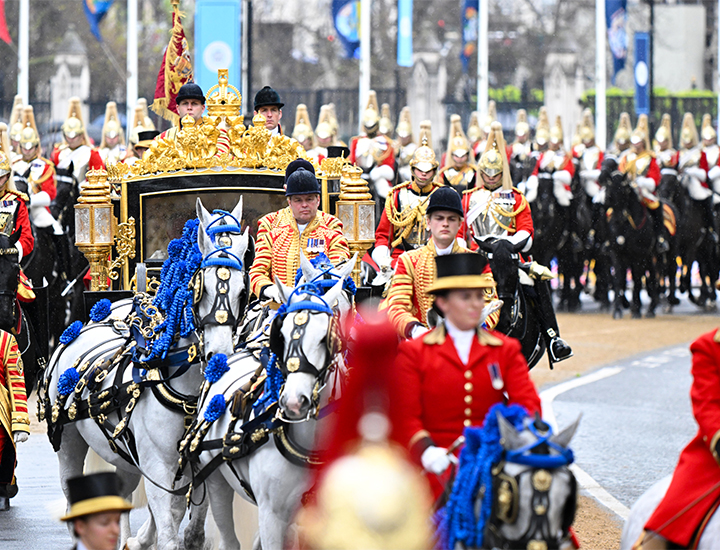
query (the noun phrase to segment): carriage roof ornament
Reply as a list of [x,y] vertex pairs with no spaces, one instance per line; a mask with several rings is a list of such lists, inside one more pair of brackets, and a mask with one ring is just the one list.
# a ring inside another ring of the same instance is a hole
[[242,100],[240,92],[233,86],[229,84],[229,72],[227,68],[218,70],[218,84],[214,85],[207,91],[206,98],[206,104],[209,116],[222,116],[229,117],[241,115]]

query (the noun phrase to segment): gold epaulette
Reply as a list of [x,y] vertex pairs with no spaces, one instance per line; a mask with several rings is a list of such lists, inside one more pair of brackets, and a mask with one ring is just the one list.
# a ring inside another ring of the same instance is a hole
[[472,188],[462,191],[462,193],[463,195],[472,193],[476,191],[485,188],[482,186],[477,186]]
[[720,343],[720,327],[716,332],[713,338],[713,341],[717,343]]
[[[9,189],[5,189],[6,194],[11,194],[16,196],[26,202],[28,202],[30,198],[26,194],[19,191]],[[3,199],[4,197],[6,195],[3,195]]]
[[481,328],[478,328],[477,333],[478,341],[481,345],[492,346],[498,347],[504,344],[503,340]]

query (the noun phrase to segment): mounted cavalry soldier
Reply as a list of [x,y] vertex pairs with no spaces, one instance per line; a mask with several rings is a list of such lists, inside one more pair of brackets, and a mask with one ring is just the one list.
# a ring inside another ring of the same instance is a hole
[[[409,181],[412,177],[412,170],[410,163],[418,146],[413,137],[410,108],[406,106],[401,111],[399,121],[396,130],[396,161],[398,173],[400,181]],[[420,135],[423,135],[423,124],[427,124],[427,120],[421,123]]]
[[38,229],[52,228],[53,235],[62,235],[62,227],[52,215],[49,208],[57,193],[55,178],[55,169],[51,161],[40,155],[40,139],[35,122],[34,114],[32,106],[26,106],[23,110],[23,121],[24,127],[20,134],[20,146],[21,156],[12,164],[15,188],[23,192],[29,196],[29,213],[32,224]]
[[509,161],[511,170],[513,185],[517,186],[526,179],[531,174],[535,163],[532,157],[533,152],[532,147],[532,142],[530,138],[530,127],[527,121],[527,112],[523,109],[519,109],[517,113],[516,125],[514,131],[515,135],[515,139],[511,146],[511,153]]
[[32,252],[34,245],[34,239],[26,205],[29,201],[29,197],[24,193],[17,191],[11,181],[11,166],[9,160],[9,156],[6,152],[10,148],[7,133],[7,125],[0,123],[0,135],[2,146],[0,153],[0,232],[9,235],[21,229],[21,235],[15,246],[18,251],[18,261]]
[[626,112],[622,112],[619,118],[619,122],[611,146],[606,150],[605,157],[616,159],[619,164],[623,156],[630,152],[630,139],[632,131],[632,127],[629,114]]
[[717,143],[717,135],[712,125],[712,120],[709,114],[703,115],[703,123],[701,133],[703,148],[709,168],[708,175],[708,182],[713,191],[712,200],[714,209],[720,202],[720,147]]
[[125,145],[123,129],[118,115],[116,103],[111,101],[106,104],[105,120],[103,125],[101,142],[98,151],[105,165],[114,164],[125,158],[127,149]]
[[74,96],[70,101],[68,117],[62,126],[63,142],[56,146],[51,156],[52,161],[58,169],[68,169],[72,164],[73,174],[78,183],[84,183],[86,172],[91,169],[103,169],[104,165],[98,152],[90,146],[90,139],[87,133],[83,122],[80,99]]
[[592,113],[589,109],[583,110],[583,119],[580,128],[579,135],[581,143],[573,148],[573,156],[577,162],[581,183],[583,188],[589,197],[594,200],[600,191],[601,187],[598,181],[600,176],[601,166],[604,156],[603,151],[599,148],[595,142],[595,134]]
[[350,145],[350,162],[362,168],[363,172],[362,178],[369,182],[370,190],[376,203],[376,219],[379,219],[381,214],[380,209],[385,200],[395,178],[395,155],[391,140],[379,133],[380,117],[375,90],[370,90],[367,106],[363,115],[363,134],[352,138]]
[[29,427],[30,423],[27,406],[26,390],[24,378],[22,361],[16,340],[10,333],[0,330],[0,511],[6,511],[10,508],[9,499],[17,494],[18,489],[14,473],[16,462],[16,443],[27,441],[29,434]]
[[430,195],[441,186],[434,181],[438,163],[431,145],[431,137],[428,130],[428,134],[421,134],[422,146],[416,150],[410,163],[412,171],[412,179],[394,187],[388,194],[379,224],[376,230],[376,239],[372,257],[376,264],[383,270],[394,268],[398,258],[403,252],[416,249],[426,245],[429,237],[425,218],[426,210]]
[[395,363],[397,382],[402,389],[395,397],[399,417],[396,429],[401,444],[408,449],[412,458],[426,470],[441,477],[430,476],[432,489],[436,498],[442,494],[449,477],[448,468],[452,462],[457,462],[458,440],[466,427],[482,425],[488,411],[493,404],[506,401],[522,405],[532,414],[540,411],[540,399],[528,372],[528,367],[517,340],[480,327],[486,297],[496,284],[487,270],[487,260],[479,254],[453,253],[432,258],[432,272],[438,275],[425,289],[432,297],[427,299],[445,316],[443,322],[432,331],[419,338],[401,343]]
[[[529,203],[533,202],[537,195],[537,190],[540,178],[551,178],[553,183],[553,193],[560,207],[565,208],[569,207],[573,197],[572,191],[570,186],[575,169],[570,155],[563,149],[563,134],[561,120],[558,115],[555,125],[549,131],[546,149],[544,148],[539,152],[534,170],[527,181],[525,194]],[[540,141],[545,139],[539,129],[536,135],[536,140],[541,146]]]
[[[678,169],[681,184],[687,189],[688,194],[692,200],[701,203],[703,207],[705,229],[716,244],[718,239],[714,229],[713,202],[712,197],[713,193],[708,181],[710,167],[705,152],[699,141],[693,115],[687,112],[683,118],[680,140],[680,148],[678,160]],[[712,174],[717,176],[717,171]]]
[[278,303],[281,302],[275,282],[276,278],[287,286],[294,287],[297,270],[300,266],[300,252],[310,260],[321,253],[325,254],[334,265],[350,257],[348,243],[343,233],[342,223],[334,216],[318,210],[321,191],[311,163],[303,159],[297,159],[289,164],[286,170],[286,194],[288,207],[264,216],[259,220],[256,241],[255,259],[249,272],[251,290],[259,299],[271,299]]
[[451,115],[450,126],[448,141],[448,147],[444,159],[445,165],[441,170],[438,176],[440,181],[443,185],[450,186],[460,193],[468,189],[475,187],[477,180],[477,170],[475,165],[470,162],[471,148],[462,128],[460,115]]
[[[516,247],[522,246],[519,252],[526,253],[531,249],[534,230],[530,208],[526,199],[518,189],[512,187],[510,173],[505,153],[506,149],[501,124],[497,122],[492,126],[486,150],[481,157],[479,165],[481,187],[465,194],[464,200],[465,222],[470,234],[477,239],[490,242],[500,239],[507,240]],[[538,279],[534,281],[533,287],[537,296],[537,306],[540,319],[544,326],[543,334],[550,354],[556,363],[572,356],[572,349],[560,336],[547,281]],[[515,289],[506,289],[500,288],[500,297],[505,303],[500,313],[497,330],[505,333],[510,329],[511,321],[510,309],[512,309]]]
[[668,175],[677,176],[678,154],[677,150],[673,148],[671,118],[669,114],[665,113],[662,118],[660,126],[655,135],[654,151],[656,156],[656,161],[660,168],[661,176]]
[[[431,236],[427,244],[421,248],[406,252],[399,257],[396,270],[387,297],[380,307],[387,310],[388,317],[400,336],[406,338],[416,338],[428,331],[428,312],[433,305],[434,297],[427,294],[427,289],[435,278],[435,256],[471,251],[458,243],[457,236],[463,221],[463,212],[461,198],[455,190],[446,186],[438,189],[431,194],[426,213],[426,223]],[[498,315],[496,310],[499,304],[493,300],[496,296],[493,289],[488,285],[487,297],[492,306],[485,312],[487,325],[494,328]],[[489,280],[492,275],[488,273]]]

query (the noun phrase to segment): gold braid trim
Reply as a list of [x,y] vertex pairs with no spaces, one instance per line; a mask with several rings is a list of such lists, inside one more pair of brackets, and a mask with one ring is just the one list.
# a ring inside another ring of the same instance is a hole
[[391,242],[391,248],[395,247],[403,241],[412,231],[416,224],[421,223],[425,215],[427,205],[430,195],[421,200],[414,206],[405,208],[401,211],[397,211],[394,204],[397,192],[406,187],[410,186],[411,182],[408,182],[395,187],[392,192],[386,199],[385,212],[397,235],[397,230],[401,229],[398,236]]
[[493,208],[489,208],[483,215],[484,220],[487,216],[488,212],[491,214],[495,222],[503,229],[507,231],[513,231],[514,229],[502,223],[496,214],[496,212],[502,216],[514,219],[521,212],[528,207],[528,202],[524,195],[520,194],[522,200],[520,205],[517,210],[509,211],[497,205],[493,204]]

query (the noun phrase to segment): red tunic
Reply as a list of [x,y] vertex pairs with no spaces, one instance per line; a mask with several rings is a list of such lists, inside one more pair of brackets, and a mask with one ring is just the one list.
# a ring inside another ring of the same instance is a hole
[[26,201],[29,200],[27,196],[18,192],[5,189],[0,191],[0,207],[4,203],[16,203],[14,219],[14,227],[13,232],[22,227],[21,235],[18,241],[22,248],[24,258],[32,252],[34,245],[34,239],[26,205]]
[[[418,460],[426,448],[433,445],[446,448],[453,444],[467,425],[481,425],[490,407],[509,398],[509,403],[521,404],[532,414],[541,410],[541,402],[530,376],[518,341],[496,332],[478,331],[478,337],[473,340],[467,365],[462,364],[451,337],[447,335],[443,324],[424,337],[401,343],[395,365],[399,386],[405,390],[397,395],[399,415],[396,440],[409,447],[414,458]],[[493,388],[489,368],[493,363],[499,367],[504,387],[498,390]],[[437,495],[441,487],[437,484],[434,488]]]
[[[699,426],[698,433],[682,452],[667,493],[645,526],[646,530],[651,530],[682,547],[688,547],[695,532],[700,525],[705,515],[720,498],[720,466],[712,451],[720,436],[720,330],[715,330],[699,337],[691,346],[693,357],[692,365],[693,383],[690,391],[694,416]],[[683,513],[681,517],[665,525],[677,514],[698,499],[701,501]],[[702,497],[715,486],[715,490]]]
[[[513,235],[519,231],[527,231],[532,238],[534,234],[534,228],[530,206],[524,195],[518,189],[513,187],[512,191],[515,199],[515,203],[513,211],[517,213],[512,222],[509,229],[506,232],[508,236]],[[462,236],[470,246],[471,250],[477,250],[478,246],[472,237],[472,232],[468,224],[464,223],[462,229]],[[472,195],[475,190],[469,190],[463,194],[462,203],[466,222],[468,219],[468,213],[470,209]],[[477,236],[482,238],[482,235]]]
[[394,169],[395,165],[395,153],[391,143],[385,136],[379,135],[373,138],[370,138],[366,135],[361,135],[351,138],[349,162],[353,164],[357,164],[357,147],[359,142],[364,139],[370,139],[378,142],[380,145],[378,149],[383,152],[374,153],[376,167],[377,166],[387,165]]

